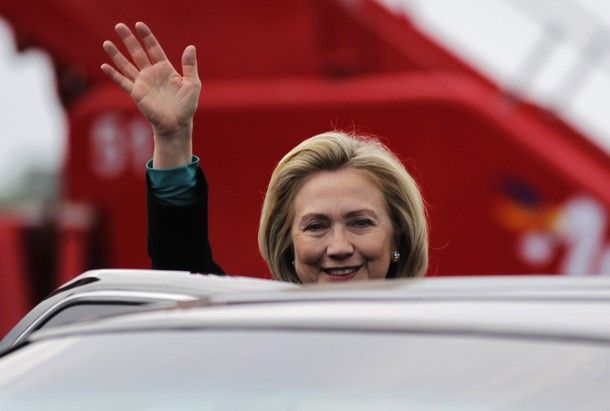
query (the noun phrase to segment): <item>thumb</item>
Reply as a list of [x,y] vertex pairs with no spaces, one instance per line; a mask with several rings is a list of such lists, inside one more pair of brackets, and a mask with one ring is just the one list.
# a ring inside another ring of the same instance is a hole
[[182,57],[182,69],[183,75],[186,79],[195,80],[199,80],[198,71],[196,57],[196,49],[194,45],[190,45],[185,48]]

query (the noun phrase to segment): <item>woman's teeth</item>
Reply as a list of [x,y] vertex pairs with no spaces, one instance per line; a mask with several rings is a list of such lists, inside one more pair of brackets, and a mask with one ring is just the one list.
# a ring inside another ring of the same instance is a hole
[[360,268],[358,267],[351,267],[347,268],[342,268],[326,269],[324,270],[328,275],[342,276],[351,274],[355,272]]

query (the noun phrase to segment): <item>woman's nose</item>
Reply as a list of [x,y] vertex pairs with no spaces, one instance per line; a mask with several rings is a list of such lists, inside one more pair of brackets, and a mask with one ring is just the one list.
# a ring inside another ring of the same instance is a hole
[[343,258],[350,255],[354,252],[354,248],[350,240],[348,235],[343,228],[335,228],[329,238],[329,242],[327,248],[327,253],[330,257],[335,258]]

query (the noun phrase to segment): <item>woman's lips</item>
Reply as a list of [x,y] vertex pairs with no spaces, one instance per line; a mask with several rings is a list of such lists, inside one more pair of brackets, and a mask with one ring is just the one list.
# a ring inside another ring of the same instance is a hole
[[326,274],[329,281],[347,281],[352,279],[356,276],[358,272],[362,265],[358,266],[344,267],[328,268],[321,270]]

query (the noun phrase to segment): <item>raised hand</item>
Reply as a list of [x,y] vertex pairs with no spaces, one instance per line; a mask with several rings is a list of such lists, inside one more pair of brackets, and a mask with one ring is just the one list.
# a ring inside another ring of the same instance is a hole
[[191,138],[192,130],[192,120],[197,107],[201,84],[198,76],[195,47],[191,45],[184,50],[182,57],[182,76],[177,72],[167,58],[162,48],[151,31],[144,23],[138,22],[135,26],[139,40],[125,24],[121,23],[116,25],[115,29],[129,53],[131,60],[125,57],[113,42],[107,40],[103,44],[104,49],[116,67],[104,63],[101,68],[107,76],[129,94],[140,110],[152,125],[155,136],[155,151],[153,160],[155,167],[162,168],[176,167],[191,162],[192,148]]

